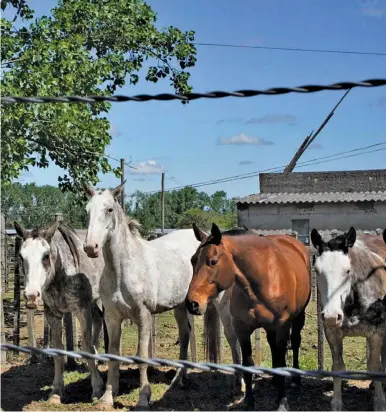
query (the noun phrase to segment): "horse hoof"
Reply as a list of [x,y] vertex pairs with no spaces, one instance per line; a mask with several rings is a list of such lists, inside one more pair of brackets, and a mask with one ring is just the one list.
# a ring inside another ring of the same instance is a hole
[[99,388],[99,389],[94,390],[92,394],[92,401],[98,401],[103,395],[103,388]]
[[286,398],[283,398],[279,403],[279,405],[277,411],[288,411],[289,407],[288,409],[288,403]]
[[48,400],[49,403],[52,404],[61,404],[61,397],[57,394],[53,394],[52,396],[51,394]]
[[138,411],[149,411],[150,409],[149,404],[137,404],[134,408],[133,410]]
[[105,411],[114,410],[113,405],[106,402],[99,402],[101,401],[97,402],[95,406],[96,410],[97,410]]

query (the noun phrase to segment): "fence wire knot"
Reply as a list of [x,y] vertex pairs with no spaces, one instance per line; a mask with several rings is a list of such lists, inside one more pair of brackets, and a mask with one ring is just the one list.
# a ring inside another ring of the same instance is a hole
[[371,79],[367,80],[354,82],[347,81],[326,85],[307,85],[296,87],[277,87],[266,89],[260,89],[240,90],[231,92],[225,91],[213,91],[205,93],[189,93],[185,95],[165,93],[154,95],[142,94],[131,96],[120,95],[110,96],[100,96],[96,95],[86,96],[33,96],[29,97],[25,96],[3,96],[1,100],[4,103],[87,103],[91,104],[101,102],[124,102],[129,101],[144,102],[152,100],[163,101],[177,100],[184,101],[195,100],[205,98],[212,99],[228,97],[252,97],[260,95],[279,95],[291,93],[313,93],[328,90],[346,90],[358,87],[377,87],[386,85],[386,79]]
[[0,350],[42,355],[52,357],[65,356],[76,359],[91,359],[104,362],[117,361],[131,365],[135,365],[146,364],[150,366],[156,366],[177,368],[194,369],[205,371],[215,371],[235,373],[249,373],[259,375],[282,376],[282,377],[305,376],[321,379],[331,377],[338,377],[345,380],[375,380],[386,381],[386,373],[382,372],[370,372],[354,371],[336,372],[321,370],[302,370],[288,367],[272,368],[257,366],[249,367],[237,364],[219,364],[208,362],[200,363],[183,360],[178,361],[156,358],[142,358],[138,356],[122,356],[110,354],[93,354],[86,352],[76,352],[53,348],[41,349],[27,346],[23,347],[11,344],[0,344]]

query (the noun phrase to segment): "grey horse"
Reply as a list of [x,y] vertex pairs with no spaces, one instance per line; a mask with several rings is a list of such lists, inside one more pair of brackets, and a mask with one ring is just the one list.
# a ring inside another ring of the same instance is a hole
[[[104,264],[103,258],[89,259],[83,251],[82,243],[75,231],[67,225],[56,222],[46,230],[36,229],[29,231],[22,227],[19,223],[15,221],[14,226],[17,233],[23,240],[20,253],[26,277],[24,296],[27,309],[33,310],[43,303],[45,316],[51,329],[53,347],[63,349],[62,336],[62,319],[65,312],[72,312],[78,319],[81,326],[83,349],[88,352],[95,353],[95,349],[98,345],[103,319],[99,294],[99,283]],[[55,373],[52,392],[49,397],[49,402],[60,403],[64,387],[63,375],[64,365],[64,357],[55,357]],[[94,360],[87,360],[91,375],[92,393],[92,398],[99,398],[103,392],[103,383]]]

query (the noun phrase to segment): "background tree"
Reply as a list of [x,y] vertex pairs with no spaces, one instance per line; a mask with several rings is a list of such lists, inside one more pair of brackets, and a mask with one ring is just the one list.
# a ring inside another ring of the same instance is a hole
[[[165,228],[190,228],[193,222],[194,222],[202,228],[208,230],[214,221],[220,228],[225,229],[231,228],[237,226],[237,213],[235,199],[228,199],[225,191],[217,191],[211,196],[204,192],[198,192],[196,188],[187,187],[171,192],[166,192],[164,201],[165,205]],[[147,194],[137,191],[126,205],[126,212],[135,217],[141,222],[144,232],[147,233],[153,229],[161,227],[161,208],[160,193],[151,194]]]
[[[33,19],[34,13],[28,6],[26,0],[6,0],[1,2],[2,9],[15,9],[15,18],[9,19],[1,18],[1,35],[2,39],[1,56],[3,72],[2,82],[2,94],[31,96],[38,95],[110,95],[127,82],[137,84],[142,70],[146,64],[145,80],[154,82],[167,77],[176,93],[184,94],[192,90],[188,83],[190,74],[186,70],[196,63],[196,50],[193,44],[194,31],[183,32],[172,26],[162,30],[156,29],[156,13],[143,0],[125,0],[117,2],[101,0],[61,0],[51,11],[51,15]],[[104,154],[104,150],[111,140],[109,122],[105,116],[111,106],[108,102],[95,104],[23,104],[1,105],[2,139],[1,164],[2,186],[10,184],[21,172],[32,166],[47,168],[50,160],[67,171],[58,179],[61,190],[74,190],[80,180],[84,179],[94,184],[98,182],[97,173],[113,171],[119,176],[120,170],[112,168]],[[15,20],[21,16],[25,21],[17,26]]]
[[33,183],[28,184],[14,183],[4,188],[2,192],[1,205],[2,213],[5,213],[8,226],[12,228],[14,219],[20,221],[26,228],[39,228],[44,227],[53,222],[55,213],[59,212],[63,214],[65,222],[76,228],[82,228],[86,227],[86,221],[85,204],[79,205],[76,195],[70,192],[64,193],[57,187],[48,185],[38,186]]

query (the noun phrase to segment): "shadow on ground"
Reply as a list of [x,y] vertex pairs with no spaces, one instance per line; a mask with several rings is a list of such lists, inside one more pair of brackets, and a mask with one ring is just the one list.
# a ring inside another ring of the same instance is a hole
[[[52,405],[46,402],[50,391],[49,387],[53,378],[53,366],[45,363],[29,365],[13,366],[1,375],[1,407],[4,411],[39,410],[97,410],[96,405],[90,402],[91,394],[90,378],[80,374],[85,371],[82,365],[79,369],[78,379],[67,384],[65,388],[65,394],[62,405]],[[174,370],[157,370],[149,367],[149,378],[152,388],[154,400],[151,404],[151,410],[227,410],[232,403],[240,396],[232,393],[233,375],[223,373],[191,371],[188,375],[188,379],[186,388],[169,387],[175,373]],[[317,380],[303,377],[301,389],[288,387],[288,399],[290,410],[330,410],[330,403],[332,392],[332,382],[328,380]],[[114,405],[115,410],[126,409],[133,409],[138,395],[139,377],[138,368],[127,368],[121,370],[120,381],[120,393]],[[368,411],[373,409],[371,394],[368,389],[344,384],[343,397],[344,409]],[[276,410],[276,391],[271,385],[271,378],[262,377],[255,380],[255,410]],[[243,410],[243,404],[235,404],[230,410]],[[108,374],[102,371],[101,376],[105,382]]]

